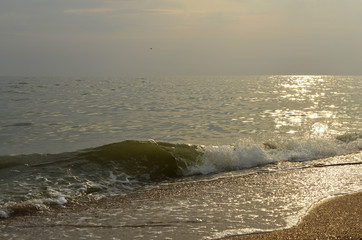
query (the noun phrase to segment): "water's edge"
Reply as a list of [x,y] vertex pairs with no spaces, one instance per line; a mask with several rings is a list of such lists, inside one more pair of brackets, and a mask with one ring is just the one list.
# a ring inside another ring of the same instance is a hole
[[[229,236],[285,229],[297,225],[300,220],[312,207],[326,199],[332,197],[362,191],[360,186],[354,179],[360,178],[361,162],[357,163],[333,164],[323,166],[319,163],[313,163],[308,167],[302,166],[298,168],[286,168],[280,171],[264,170],[252,173],[236,173],[232,175],[208,176],[196,181],[191,178],[187,181],[178,181],[166,184],[160,184],[120,196],[115,196],[85,203],[71,204],[66,204],[62,207],[25,216],[17,216],[12,218],[0,220],[3,229],[10,232],[17,229],[25,233],[30,228],[36,231],[41,228],[49,229],[50,233],[46,236],[58,236],[60,228],[74,237],[78,237],[68,232],[72,229],[84,229],[95,234],[102,229],[107,229],[111,231],[103,236],[116,236],[121,232],[132,239],[137,232],[142,231],[146,238],[154,236],[149,232],[165,232],[161,236],[179,239],[186,236],[190,239],[218,239]],[[255,211],[260,217],[247,220],[256,223],[243,228],[243,219],[234,218],[239,214],[243,213],[243,203],[251,209],[261,209],[269,206],[265,212]],[[348,158],[352,156],[362,157],[360,153],[324,159],[329,162],[336,158]],[[256,201],[251,195],[263,193],[264,203]],[[191,229],[205,226],[207,230],[196,233]],[[345,181],[346,173],[349,173],[350,181]],[[199,204],[208,204],[201,210]],[[176,229],[171,233],[166,233],[168,229]],[[261,218],[270,220],[260,223]],[[267,229],[268,224],[275,227]],[[286,185],[285,190],[281,189],[282,185]],[[292,215],[285,214],[290,211]],[[249,189],[254,189],[252,194]],[[273,194],[268,196],[268,191]],[[285,210],[280,207],[285,205]],[[11,225],[14,230],[9,230]],[[178,235],[175,231],[181,231]]]

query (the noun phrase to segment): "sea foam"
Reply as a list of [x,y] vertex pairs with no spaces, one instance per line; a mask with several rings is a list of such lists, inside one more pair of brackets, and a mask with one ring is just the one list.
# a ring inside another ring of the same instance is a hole
[[231,145],[222,145],[216,146],[212,145],[203,147],[204,152],[198,165],[191,166],[185,171],[185,175],[206,174],[251,168],[262,165],[284,161],[295,161],[302,162],[356,152],[362,150],[362,139],[354,137],[346,138],[349,141],[342,141],[338,138],[308,138],[304,139],[300,138],[279,139],[275,139],[263,142],[255,142],[251,140],[240,140]]

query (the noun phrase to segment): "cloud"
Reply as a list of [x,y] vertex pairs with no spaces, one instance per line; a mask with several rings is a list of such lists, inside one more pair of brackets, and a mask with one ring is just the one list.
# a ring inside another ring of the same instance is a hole
[[183,10],[179,9],[160,9],[162,8],[154,9],[151,8],[147,9],[138,9],[136,8],[132,9],[112,8],[89,8],[87,9],[68,9],[63,12],[65,13],[72,14],[76,14],[97,13],[118,13],[123,15],[124,14],[142,14],[163,15],[179,15],[187,13]]
[[112,8],[93,8],[91,9],[70,9],[63,11],[66,13],[105,13],[114,12],[118,11],[118,9]]
[[186,11],[175,9],[143,9],[142,12],[152,14],[162,14],[169,15],[184,14],[185,12]]

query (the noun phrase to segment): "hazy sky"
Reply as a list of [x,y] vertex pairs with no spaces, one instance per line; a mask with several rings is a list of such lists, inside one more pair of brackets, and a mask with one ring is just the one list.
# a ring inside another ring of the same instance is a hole
[[109,76],[180,75],[235,75],[258,74],[353,74],[362,75],[362,0],[356,0],[57,0],[0,0],[0,75],[30,75],[55,76],[62,75]]

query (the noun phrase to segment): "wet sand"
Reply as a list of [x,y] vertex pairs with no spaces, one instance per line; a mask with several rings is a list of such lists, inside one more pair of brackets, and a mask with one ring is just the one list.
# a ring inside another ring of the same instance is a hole
[[325,200],[311,208],[307,215],[301,219],[300,223],[297,226],[290,229],[265,233],[253,234],[230,237],[223,240],[241,240],[246,239],[250,240],[291,239],[352,239],[362,239],[362,191],[354,194],[336,197]]

